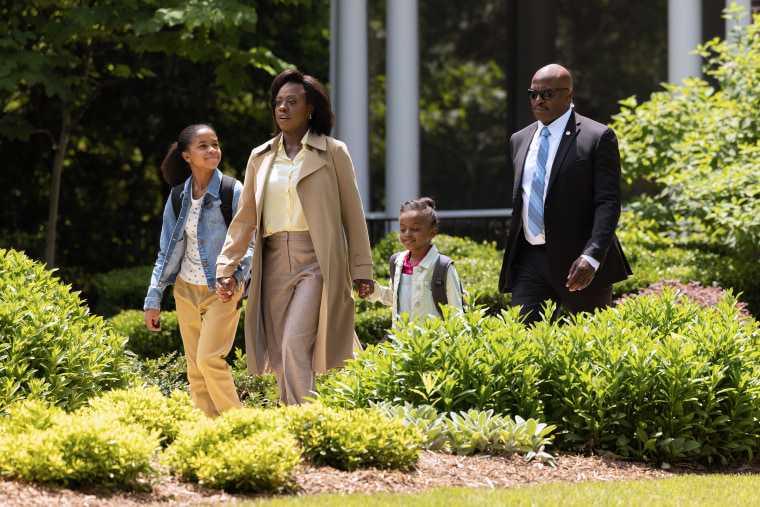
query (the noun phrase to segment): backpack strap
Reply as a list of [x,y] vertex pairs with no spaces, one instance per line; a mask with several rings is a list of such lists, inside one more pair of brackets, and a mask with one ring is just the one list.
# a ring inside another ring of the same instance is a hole
[[234,194],[234,189],[236,181],[233,177],[226,175],[222,175],[222,180],[220,188],[221,210],[227,228],[229,228],[232,218],[232,205]]
[[[234,196],[234,189],[236,182],[235,178],[227,175],[222,175],[222,181],[220,187],[221,210],[225,223],[228,229],[232,219],[232,204]],[[171,191],[171,199],[173,208],[175,215],[177,219],[181,210],[181,194],[184,188],[184,182],[173,187]]]
[[390,258],[390,285],[391,289],[393,287],[393,283],[395,279],[396,261],[399,255],[403,254],[405,252],[397,252],[393,254],[392,254]]
[[447,269],[454,262],[450,257],[440,254],[434,266],[431,286],[433,299],[434,299],[436,306],[448,304],[448,299],[446,293]]
[[181,194],[184,187],[184,183],[180,183],[172,188],[171,193],[171,199],[174,212],[176,218],[178,218],[181,210]]

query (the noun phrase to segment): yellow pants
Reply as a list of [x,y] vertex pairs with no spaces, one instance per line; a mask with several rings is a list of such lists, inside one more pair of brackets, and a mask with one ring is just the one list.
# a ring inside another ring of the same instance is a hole
[[229,366],[225,360],[232,347],[241,311],[236,308],[236,300],[222,304],[215,292],[209,290],[207,286],[190,284],[178,277],[174,289],[178,322],[185,351],[188,369],[187,373],[190,386],[190,394],[195,406],[210,417],[214,417],[227,410],[242,407],[234,383]]

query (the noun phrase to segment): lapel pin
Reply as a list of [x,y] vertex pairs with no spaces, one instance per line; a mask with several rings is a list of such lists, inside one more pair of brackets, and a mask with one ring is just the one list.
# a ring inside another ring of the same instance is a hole
[[565,134],[567,136],[571,135],[570,134],[570,131],[566,131]]

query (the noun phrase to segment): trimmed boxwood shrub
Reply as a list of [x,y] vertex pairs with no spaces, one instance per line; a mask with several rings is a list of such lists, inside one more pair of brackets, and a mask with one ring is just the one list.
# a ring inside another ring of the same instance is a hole
[[28,400],[11,406],[9,415],[0,421],[2,428],[0,435],[0,476],[33,482],[58,484],[73,488],[89,485],[130,489],[144,485],[140,482],[157,473],[149,462],[158,447],[158,432],[150,431],[138,424],[126,424],[112,413],[99,412],[95,413],[76,412],[69,414],[57,407],[40,402]]
[[252,409],[229,410],[216,419],[204,419],[184,426],[181,433],[162,456],[162,460],[173,473],[180,475],[186,480],[197,482],[210,488],[249,492],[266,490],[274,492],[284,490],[291,484],[293,476],[302,458],[294,435],[281,429],[278,412],[274,410]]
[[347,471],[371,467],[385,469],[407,468],[417,462],[421,446],[426,437],[414,426],[408,426],[400,419],[386,417],[381,409],[366,409],[346,410],[330,408],[317,403],[286,407],[283,411],[283,416],[286,421],[287,429],[293,433],[301,444],[304,453],[315,466],[328,466]]
[[70,410],[83,405],[91,398],[113,388],[123,388],[134,384],[136,379],[131,369],[132,359],[125,349],[126,338],[118,334],[98,316],[92,315],[76,293],[71,292],[70,286],[62,283],[40,264],[13,250],[0,249],[0,413],[13,401],[26,398],[44,399]]

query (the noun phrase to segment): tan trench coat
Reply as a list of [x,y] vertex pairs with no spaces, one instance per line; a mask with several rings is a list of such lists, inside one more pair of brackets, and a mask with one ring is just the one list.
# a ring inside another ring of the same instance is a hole
[[[352,358],[355,339],[352,279],[373,279],[371,251],[366,223],[352,162],[345,144],[328,136],[317,135],[312,132],[308,137],[305,157],[296,187],[309,228],[324,282],[320,312],[318,334],[314,351],[312,369],[318,373],[343,366],[346,360]],[[260,226],[263,207],[264,188],[280,142],[281,134],[252,151],[247,166],[243,191],[237,213],[229,228],[224,247],[217,261],[217,277],[231,277],[237,265]],[[245,332],[248,373],[261,374],[270,370],[261,314],[262,245],[265,238],[256,238],[251,275],[252,281],[245,314]]]

